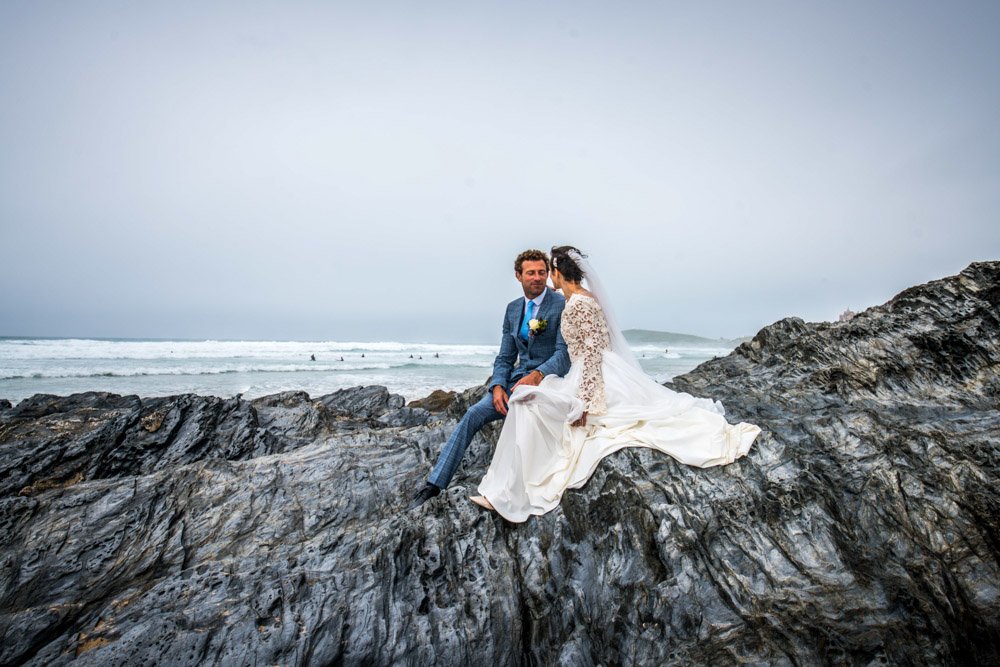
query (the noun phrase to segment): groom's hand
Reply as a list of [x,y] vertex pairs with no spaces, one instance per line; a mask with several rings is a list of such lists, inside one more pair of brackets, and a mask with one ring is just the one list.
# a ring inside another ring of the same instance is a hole
[[544,377],[542,373],[536,370],[534,370],[516,382],[512,388],[512,392],[517,386],[523,385],[534,386],[538,386]]
[[506,415],[508,410],[507,405],[508,397],[502,386],[496,385],[493,389],[493,405],[496,411],[502,415]]

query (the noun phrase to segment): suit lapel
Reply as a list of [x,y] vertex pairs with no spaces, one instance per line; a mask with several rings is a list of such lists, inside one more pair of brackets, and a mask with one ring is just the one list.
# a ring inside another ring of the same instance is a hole
[[[525,302],[522,298],[511,304],[508,311],[508,319],[511,325],[511,331],[519,351],[525,355],[529,352],[535,337],[529,334],[527,341],[520,337],[520,329],[525,313]],[[548,320],[551,311],[555,303],[555,295],[549,288],[541,305],[533,315],[533,319]]]
[[[547,316],[554,299],[554,297],[551,290],[547,288],[546,295],[534,316],[533,319],[542,320],[548,319]],[[535,337],[529,334],[527,345],[529,349],[530,349]]]
[[550,289],[537,312],[535,316],[538,319],[547,319],[552,306],[555,300],[555,298]]
[[511,323],[511,335],[514,337],[515,343],[520,353],[525,353],[527,349],[525,342],[520,338],[519,331],[524,312],[524,301],[522,300],[512,303],[508,315],[509,322]]

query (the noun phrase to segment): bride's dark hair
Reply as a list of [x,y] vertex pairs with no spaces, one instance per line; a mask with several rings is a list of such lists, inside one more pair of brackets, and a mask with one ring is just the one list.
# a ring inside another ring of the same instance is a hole
[[585,257],[581,251],[573,246],[565,245],[552,248],[551,253],[552,264],[553,268],[558,270],[563,277],[571,282],[578,283],[582,281],[584,277],[584,273],[577,263],[570,256],[570,252],[574,252],[583,257]]

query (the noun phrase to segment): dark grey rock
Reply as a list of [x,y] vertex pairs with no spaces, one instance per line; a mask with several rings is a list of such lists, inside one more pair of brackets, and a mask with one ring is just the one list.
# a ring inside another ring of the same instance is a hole
[[355,387],[341,390],[317,399],[328,411],[335,415],[356,418],[376,418],[389,411],[401,408],[405,405],[405,400],[402,396],[390,393],[386,387],[378,386],[367,386],[363,387]]
[[328,428],[334,416],[324,409],[322,403],[312,401],[306,392],[285,392],[255,399],[250,402],[257,417],[258,426],[275,439],[286,443],[285,448],[289,448],[310,443]]
[[[750,500],[764,522],[750,528],[756,540],[770,544],[774,558],[800,580],[802,589],[776,607],[776,590],[764,597],[772,602],[764,618],[774,628],[779,622],[797,638],[812,633],[836,659],[867,661],[877,647],[891,662],[996,664],[1000,655],[1000,493],[1000,262],[975,263],[957,276],[908,289],[883,306],[867,310],[848,322],[816,325],[789,318],[766,328],[728,357],[707,362],[674,382],[676,388],[722,400],[732,418],[764,424],[766,433],[745,467]],[[789,655],[805,655],[792,643]],[[788,618],[800,619],[789,628]]]
[[489,390],[488,385],[484,385],[467,389],[456,393],[452,400],[446,408],[446,414],[451,417],[457,420],[461,418],[469,408],[487,394]]
[[349,391],[311,400],[304,394],[284,394],[248,402],[180,396],[154,400],[91,394],[33,398],[0,415],[0,449],[4,481],[0,501],[0,664],[579,664],[996,664],[1000,659],[1000,395],[1000,263],[981,263],[954,277],[914,288],[844,324],[808,324],[790,318],[766,328],[726,358],[711,361],[673,382],[677,388],[723,400],[731,419],[758,422],[765,430],[749,456],[725,468],[691,469],[650,450],[628,449],[606,458],[585,488],[568,491],[557,510],[515,527],[467,501],[486,468],[499,424],[474,441],[452,487],[409,514],[400,510],[423,481],[458,416],[486,390],[480,386],[458,394],[442,420],[401,429],[376,421],[397,411],[384,387]]
[[391,427],[405,427],[420,426],[424,425],[432,418],[432,414],[427,410],[421,408],[409,407],[405,407],[387,413],[379,417],[377,421]]
[[3,415],[0,434],[0,496],[21,492],[28,493],[88,480],[150,473],[162,468],[215,458],[238,460],[274,453],[280,444],[269,433],[258,428],[256,413],[250,404],[237,398],[229,399],[191,395],[142,399],[96,392],[65,396],[37,395],[24,400]]

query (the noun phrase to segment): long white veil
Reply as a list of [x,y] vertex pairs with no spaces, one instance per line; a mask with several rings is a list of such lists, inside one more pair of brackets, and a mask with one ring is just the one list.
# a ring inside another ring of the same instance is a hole
[[610,340],[613,351],[630,365],[642,372],[641,366],[629,346],[624,336],[616,318],[606,289],[591,265],[584,256],[574,250],[570,250],[567,255],[575,261],[583,273],[587,288],[593,295],[603,310],[610,336]]

